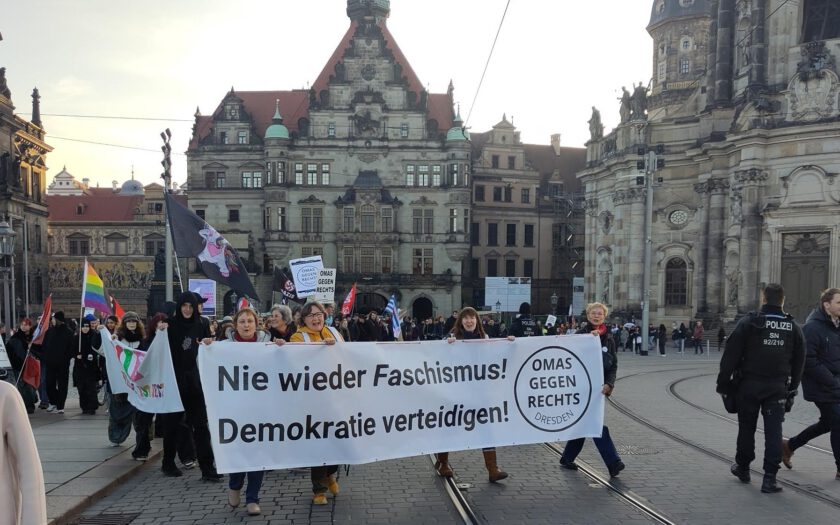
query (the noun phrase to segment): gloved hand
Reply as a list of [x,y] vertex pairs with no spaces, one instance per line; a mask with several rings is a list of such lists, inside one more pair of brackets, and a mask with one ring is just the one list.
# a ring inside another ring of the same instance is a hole
[[786,413],[790,412],[794,403],[794,399],[798,393],[798,389],[790,390],[789,389],[785,403],[785,411]]

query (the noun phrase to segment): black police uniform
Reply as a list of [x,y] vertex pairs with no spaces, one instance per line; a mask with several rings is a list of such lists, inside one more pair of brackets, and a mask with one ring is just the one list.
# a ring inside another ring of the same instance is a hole
[[537,323],[530,315],[522,314],[515,319],[511,325],[510,334],[516,337],[527,337],[541,335],[538,331]]
[[789,391],[795,391],[799,386],[804,365],[804,344],[801,330],[790,315],[785,314],[779,306],[764,305],[759,313],[752,312],[740,320],[726,343],[726,348],[721,360],[717,384],[717,392],[736,396],[738,407],[739,431],[737,441],[736,464],[732,472],[744,482],[749,482],[749,465],[755,458],[755,433],[759,411],[764,416],[765,452],[763,467],[765,478],[762,490],[768,492],[776,492],[775,479],[782,458],[782,423],[784,419],[785,404]]

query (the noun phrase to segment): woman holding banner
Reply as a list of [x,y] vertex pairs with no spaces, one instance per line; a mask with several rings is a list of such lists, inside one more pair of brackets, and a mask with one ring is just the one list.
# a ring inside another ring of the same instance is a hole
[[[588,322],[583,322],[577,332],[579,334],[589,333],[600,338],[604,374],[602,390],[602,394],[609,397],[613,391],[617,370],[617,364],[616,343],[613,335],[604,323],[608,313],[608,309],[603,303],[595,302],[587,305],[586,312]],[[610,435],[608,427],[604,424],[601,437],[592,438],[607,468],[611,477],[616,477],[625,467],[618,454]],[[562,467],[571,470],[578,470],[578,465],[574,462],[583,447],[585,438],[577,438],[567,442],[560,461]]]
[[[335,327],[326,327],[325,322],[327,316],[325,308],[319,303],[313,301],[304,305],[300,313],[302,324],[298,329],[296,333],[291,336],[290,342],[320,343],[331,345],[344,340]],[[333,495],[337,495],[339,491],[336,475],[338,468],[337,464],[336,465],[311,467],[311,478],[313,486],[313,504],[318,505],[327,505],[327,500],[326,492],[329,490]]]
[[[118,446],[126,440],[131,432],[135,414],[135,408],[128,400],[128,394],[111,394],[109,408],[109,436],[112,446]],[[145,329],[137,313],[130,311],[125,313],[114,333],[113,338],[119,342],[122,346],[134,349],[144,350]],[[134,459],[140,459],[140,457],[133,454]]]
[[[242,308],[235,315],[233,319],[233,329],[229,329],[227,334],[227,341],[266,343],[273,342],[278,345],[284,344],[285,340],[281,338],[274,338],[270,333],[258,329],[259,320],[257,312],[250,308]],[[253,516],[261,514],[261,509],[259,505],[259,492],[263,481],[264,471],[230,473],[229,477],[229,485],[228,502],[230,506],[236,508],[241,504],[241,492],[247,475],[248,485],[246,491],[247,514]]]
[[[476,310],[470,307],[465,307],[459,312],[451,332],[446,341],[451,344],[457,340],[486,339],[490,338],[486,333]],[[497,464],[497,456],[495,447],[483,448],[485,464],[488,471],[489,481],[494,483],[509,477],[508,473],[501,470]],[[450,478],[455,474],[448,462],[449,452],[436,453],[435,469],[440,476]],[[509,341],[515,340],[515,336],[506,336]]]

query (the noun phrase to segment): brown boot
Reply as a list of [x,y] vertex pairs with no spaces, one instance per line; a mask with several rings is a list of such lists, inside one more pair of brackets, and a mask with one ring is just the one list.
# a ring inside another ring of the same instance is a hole
[[788,439],[783,439],[782,444],[782,462],[788,469],[792,469],[792,457],[794,453],[790,448]]
[[483,453],[486,467],[488,471],[490,482],[495,482],[507,478],[508,474],[498,468],[496,450],[484,450]]
[[437,460],[434,467],[436,471],[441,477],[450,478],[454,477],[454,473],[449,464],[448,461],[449,452],[443,453],[437,453],[436,458]]

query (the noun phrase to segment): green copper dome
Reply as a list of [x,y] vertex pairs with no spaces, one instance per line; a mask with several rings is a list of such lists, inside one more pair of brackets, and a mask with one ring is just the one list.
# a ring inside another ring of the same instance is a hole
[[460,116],[460,112],[459,110],[453,118],[453,127],[448,130],[446,140],[448,142],[469,141],[470,139],[469,132],[463,126],[463,121]]
[[288,128],[282,124],[283,119],[279,111],[279,98],[276,102],[276,110],[271,124],[267,129],[265,135],[265,139],[290,139]]

